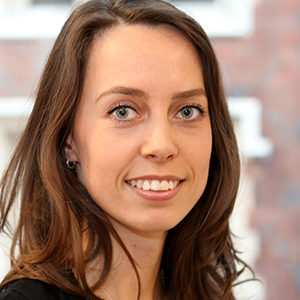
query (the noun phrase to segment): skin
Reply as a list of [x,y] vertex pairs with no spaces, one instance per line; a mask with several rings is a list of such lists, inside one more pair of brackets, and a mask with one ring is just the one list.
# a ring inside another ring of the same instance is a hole
[[[207,182],[212,144],[211,127],[200,59],[194,47],[180,32],[168,25],[152,27],[142,25],[118,26],[96,38],[92,46],[83,85],[83,91],[76,114],[73,129],[67,139],[66,158],[73,162],[77,162],[76,169],[78,176],[96,202],[105,211],[130,252],[138,264],[142,283],[142,300],[154,299],[158,292],[157,275],[167,231],[177,225],[195,205],[203,193]],[[104,287],[112,299],[135,299],[137,291],[136,277],[127,259],[119,248],[118,244],[114,242],[114,257],[112,271]],[[143,191],[127,183],[134,179],[180,180],[180,184],[174,190],[165,192]],[[101,290],[98,294],[107,298]],[[187,107],[188,116],[183,115]]]

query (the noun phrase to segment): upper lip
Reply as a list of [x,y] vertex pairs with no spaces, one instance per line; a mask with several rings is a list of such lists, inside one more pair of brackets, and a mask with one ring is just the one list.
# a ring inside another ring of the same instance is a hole
[[144,175],[142,176],[136,176],[132,178],[126,180],[126,181],[137,180],[157,180],[161,181],[166,180],[176,180],[180,181],[185,180],[181,177],[170,175],[163,176],[155,175]]

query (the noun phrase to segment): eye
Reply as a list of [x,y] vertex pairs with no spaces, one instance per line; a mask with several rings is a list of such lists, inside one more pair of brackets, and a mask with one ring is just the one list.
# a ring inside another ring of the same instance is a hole
[[179,110],[179,111],[176,115],[177,117],[185,119],[194,119],[198,117],[203,111],[202,111],[201,107],[190,106],[186,106]]
[[111,114],[118,119],[124,120],[128,120],[132,119],[137,115],[136,111],[132,108],[128,106],[118,106],[110,111],[109,114]]

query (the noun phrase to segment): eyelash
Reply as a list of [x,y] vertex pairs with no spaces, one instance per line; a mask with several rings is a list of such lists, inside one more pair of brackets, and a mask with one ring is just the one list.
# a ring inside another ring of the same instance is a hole
[[201,107],[203,106],[197,103],[189,103],[191,104],[186,104],[182,107],[180,109],[181,111],[184,107],[185,108],[189,107],[188,108],[192,107],[190,108],[195,108],[199,110],[200,114],[203,114],[205,112],[203,107]]
[[[198,109],[199,113],[200,113],[199,116],[193,119],[187,119],[181,118],[186,122],[191,122],[196,121],[200,118],[202,117],[202,116],[205,112],[204,108],[199,104],[197,103],[188,103],[190,104],[185,104],[181,107],[180,108],[176,114],[176,115],[182,110],[185,108],[194,108]],[[112,115],[117,109],[122,108],[127,108],[131,109],[136,112],[136,110],[132,107],[130,103],[118,103],[111,107],[107,113],[108,115]],[[118,122],[125,123],[123,122],[127,123],[131,122],[135,119],[120,119],[115,117],[114,120],[115,118]]]
[[185,104],[180,108],[176,114],[176,115],[181,111],[186,108],[194,108],[198,110],[199,112],[199,116],[198,116],[193,119],[186,119],[182,118],[183,121],[185,122],[189,122],[200,121],[198,120],[202,118],[202,117],[205,112],[204,108],[198,103],[188,103],[190,104]]
[[[112,115],[117,109],[122,108],[127,108],[131,109],[136,112],[136,110],[132,107],[130,103],[118,103],[114,105],[109,109],[110,110],[106,113],[109,115]],[[121,123],[129,123],[133,121],[135,119],[121,119],[114,117],[115,120]]]

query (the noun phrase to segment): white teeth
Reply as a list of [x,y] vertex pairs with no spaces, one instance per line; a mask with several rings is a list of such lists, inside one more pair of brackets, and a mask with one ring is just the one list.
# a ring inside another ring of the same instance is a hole
[[137,186],[140,190],[141,189],[143,185],[143,181],[141,180],[137,180]]
[[164,180],[161,181],[157,180],[130,180],[132,181],[127,181],[127,183],[131,184],[131,185],[140,189],[146,190],[146,191],[150,190],[155,191],[164,191],[171,190],[177,187],[179,183],[179,181],[177,180],[168,180],[170,181]]
[[161,185],[159,181],[157,180],[153,180],[151,183],[151,190],[154,191],[159,191],[161,187]]
[[143,185],[142,189],[145,190],[150,190],[150,186],[151,188],[149,181],[147,180],[145,180],[143,184]]
[[167,180],[163,180],[160,185],[160,189],[164,191],[168,190],[169,188],[169,184]]
[[172,189],[170,190],[174,189],[175,185],[173,181],[170,181],[169,184],[169,189]]

